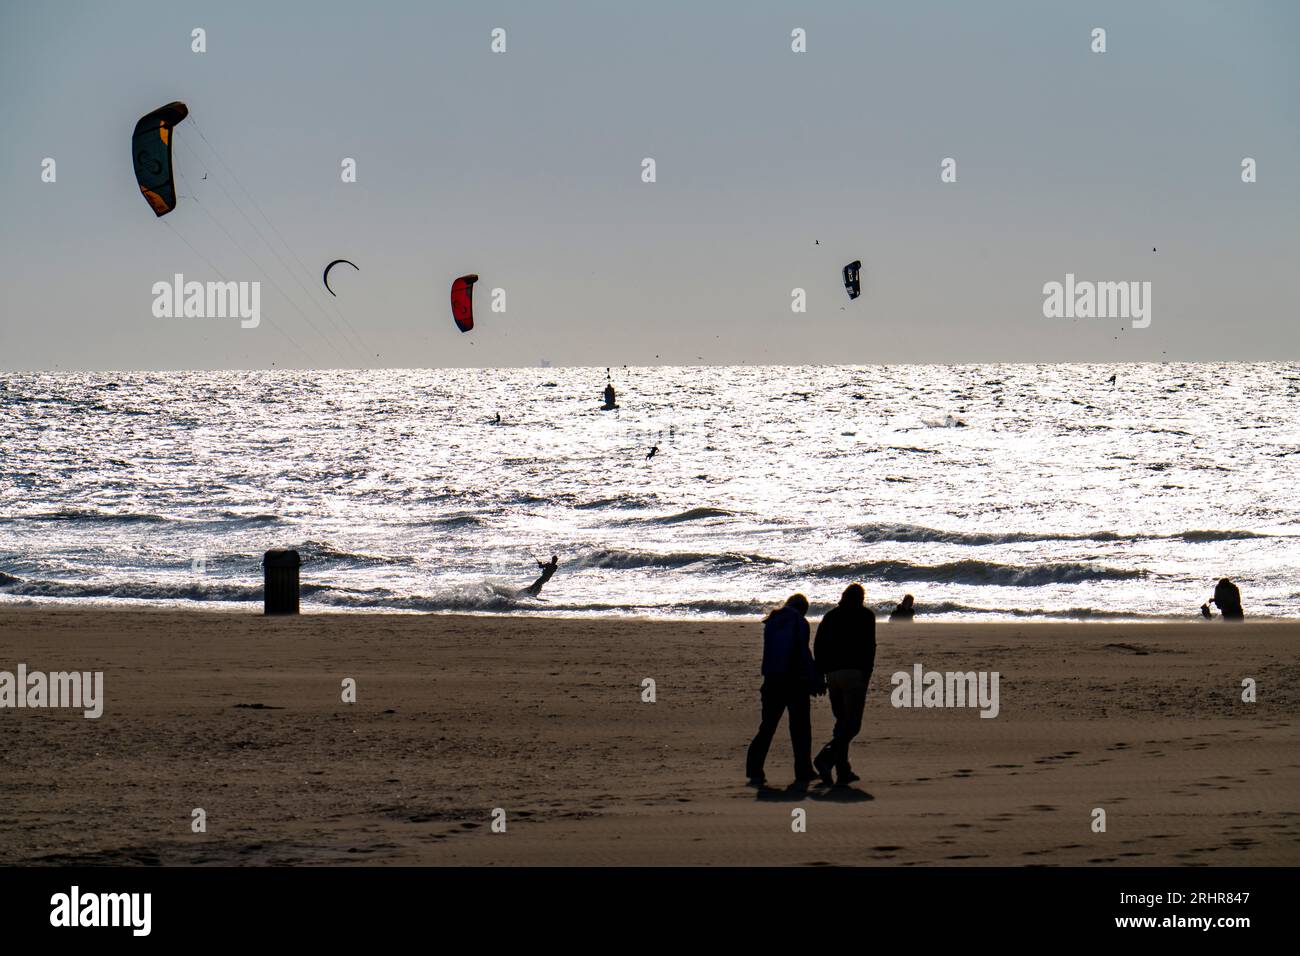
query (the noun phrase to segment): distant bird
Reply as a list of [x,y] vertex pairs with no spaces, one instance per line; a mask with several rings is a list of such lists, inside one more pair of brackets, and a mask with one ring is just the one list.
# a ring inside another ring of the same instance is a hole
[[819,242],[819,240],[815,240],[815,244],[817,245],[821,244]]
[[1113,374],[1109,380],[1109,384],[1114,385],[1117,383],[1117,375]]
[[658,450],[658,446],[654,445],[649,451],[646,456],[647,461],[653,458],[656,454]]

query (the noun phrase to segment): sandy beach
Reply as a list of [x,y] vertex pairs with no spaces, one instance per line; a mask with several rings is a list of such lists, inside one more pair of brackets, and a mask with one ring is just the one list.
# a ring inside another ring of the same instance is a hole
[[[743,753],[757,725],[761,632],[758,623],[335,613],[276,619],[245,613],[26,606],[0,608],[0,671],[104,671],[104,715],[94,721],[73,710],[2,709],[4,761],[0,864],[840,865],[1293,865],[1300,863],[1299,624],[1291,622],[885,624],[854,764],[862,781],[848,789],[795,787],[784,723],[767,764],[770,790],[745,786]],[[926,669],[1000,673],[998,718],[982,720],[975,709],[907,709],[890,706],[890,675],[919,663]],[[818,698],[813,716],[816,746],[830,735],[829,705]],[[190,832],[193,809],[206,811],[207,833]],[[1241,702],[1241,682],[1257,681],[1257,703]],[[340,699],[344,678],[356,680],[356,704]],[[792,832],[792,810],[806,810],[806,832]],[[506,833],[492,832],[493,808],[505,810]],[[1094,807],[1106,811],[1106,833],[1092,831]],[[644,679],[655,680],[656,702],[642,702]]]

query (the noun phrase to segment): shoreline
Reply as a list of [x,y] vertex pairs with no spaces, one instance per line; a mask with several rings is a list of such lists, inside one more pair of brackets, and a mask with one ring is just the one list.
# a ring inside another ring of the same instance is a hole
[[[517,620],[596,621],[631,621],[687,625],[694,622],[714,624],[744,624],[757,622],[767,612],[761,609],[746,615],[671,615],[529,610],[515,612],[354,607],[318,607],[304,605],[299,617],[336,617],[455,618]],[[211,614],[264,617],[261,602],[180,602],[169,604],[148,600],[121,599],[113,603],[81,603],[96,599],[26,598],[12,601],[0,600],[0,619],[6,614],[55,610],[76,614],[124,614],[147,613]],[[970,613],[959,612],[939,615],[919,615],[912,625],[935,626],[1101,625],[1200,626],[1229,625],[1216,614],[1210,621],[1192,614],[1181,617],[1154,615],[1139,616],[1107,615],[1052,616],[1037,614]],[[1300,617],[1248,614],[1243,623],[1251,625],[1300,625]],[[827,602],[823,611],[815,601],[808,619],[815,620],[835,604]],[[890,626],[886,611],[875,610],[878,628]]]

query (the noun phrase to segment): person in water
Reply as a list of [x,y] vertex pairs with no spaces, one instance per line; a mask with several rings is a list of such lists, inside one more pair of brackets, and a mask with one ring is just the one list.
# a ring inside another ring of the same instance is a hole
[[889,620],[891,623],[898,622],[913,622],[915,613],[914,600],[913,595],[907,594],[890,615]]
[[828,612],[818,626],[814,648],[815,665],[825,678],[835,722],[832,737],[815,758],[814,766],[824,782],[845,786],[861,778],[852,771],[848,755],[851,742],[861,730],[867,688],[874,665],[876,650],[874,613],[865,606],[865,590],[855,582],[846,588],[837,606]]
[[[1224,621],[1244,621],[1244,613],[1241,602],[1240,592],[1237,586],[1227,578],[1222,578],[1215,587],[1214,595],[1210,602],[1218,607]],[[1204,604],[1202,608],[1202,615],[1207,618],[1211,617],[1208,604]]]
[[788,711],[796,781],[809,782],[818,776],[811,762],[811,716],[810,697],[826,691],[809,650],[810,627],[806,619],[809,603],[804,595],[796,593],[764,619],[760,726],[748,749],[746,771],[750,784],[758,786],[766,782],[764,765],[773,738],[783,715]]
[[551,578],[555,573],[558,568],[558,556],[552,555],[548,563],[537,562],[538,566],[542,573],[539,578],[528,587],[524,589],[525,593],[535,596],[539,595],[542,588]]
[[613,408],[616,404],[616,394],[611,382],[607,382],[604,391],[604,403],[606,408]]

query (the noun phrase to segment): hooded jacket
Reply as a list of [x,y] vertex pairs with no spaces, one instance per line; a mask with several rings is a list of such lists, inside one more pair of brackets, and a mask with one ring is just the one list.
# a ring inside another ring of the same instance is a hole
[[820,678],[809,650],[810,627],[805,617],[792,607],[787,606],[774,611],[766,620],[764,626],[764,647],[762,670],[763,676],[788,675],[803,678],[814,684],[819,683]]

